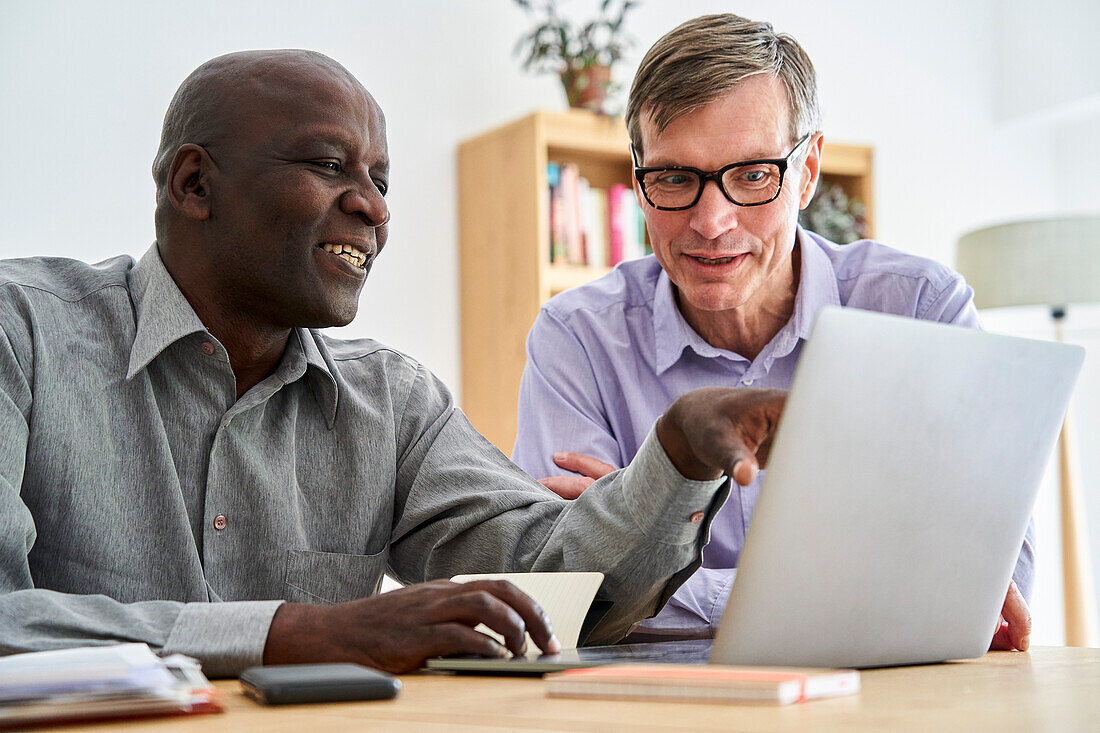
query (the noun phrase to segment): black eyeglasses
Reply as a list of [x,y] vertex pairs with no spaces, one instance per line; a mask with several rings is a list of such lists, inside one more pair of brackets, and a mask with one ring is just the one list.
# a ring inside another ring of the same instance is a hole
[[757,206],[769,203],[778,197],[790,159],[812,137],[812,132],[803,137],[784,158],[751,160],[730,164],[718,170],[709,172],[686,166],[638,167],[637,152],[631,144],[635,177],[647,202],[656,209],[666,211],[686,210],[694,206],[700,199],[706,182],[713,180],[730,203],[740,206]]

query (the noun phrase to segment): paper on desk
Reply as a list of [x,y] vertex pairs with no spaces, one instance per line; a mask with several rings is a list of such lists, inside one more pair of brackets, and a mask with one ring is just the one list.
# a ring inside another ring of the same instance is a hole
[[[450,579],[454,582],[467,582],[486,579],[501,579],[509,581],[536,601],[548,615],[555,633],[564,649],[576,649],[584,620],[603,579],[603,574],[599,572],[536,572],[532,573],[501,573],[458,575]],[[502,641],[502,637],[483,625],[478,625],[477,630]],[[536,652],[537,647],[528,635],[527,642],[529,652]]]
[[73,690],[103,689],[112,690],[169,686],[174,681],[160,659],[143,643],[123,644],[55,650],[14,655],[0,659],[0,702],[30,696],[56,694]]
[[133,716],[220,712],[220,708],[214,700],[215,691],[203,674],[197,661],[177,654],[162,660],[145,644],[119,644],[18,654],[0,660],[0,729],[14,726],[52,724],[70,721]]

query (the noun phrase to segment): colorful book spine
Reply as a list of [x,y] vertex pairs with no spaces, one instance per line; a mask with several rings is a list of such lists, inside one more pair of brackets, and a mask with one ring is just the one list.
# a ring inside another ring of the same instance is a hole
[[623,261],[625,253],[624,248],[627,229],[624,225],[627,186],[617,183],[611,186],[608,193],[609,250],[608,265],[613,267]]
[[550,259],[552,263],[603,268],[612,267],[625,260],[638,258],[652,252],[647,243],[644,217],[631,188],[621,183],[614,184],[608,189],[596,188],[582,175],[576,163],[550,162],[547,168],[549,191]]
[[586,221],[586,255],[590,266],[598,268],[605,268],[609,266],[608,240],[609,227],[608,222],[608,191],[604,189],[592,188],[590,192],[588,211],[588,217]]
[[547,177],[549,189],[550,251],[550,261],[554,263],[566,261],[566,249],[565,208],[564,195],[561,184],[561,168],[557,162],[549,162],[547,166]]
[[562,214],[565,243],[565,254],[564,261],[573,264],[583,264],[583,242],[581,238],[581,227],[579,217],[580,213],[578,203],[578,189],[579,169],[577,165],[572,163],[561,163],[560,168],[560,186],[562,193]]
[[591,236],[589,232],[590,227],[591,187],[588,180],[582,176],[578,176],[576,180],[575,202],[577,227],[577,235],[572,255],[570,259],[571,263],[579,265],[591,264],[589,252]]

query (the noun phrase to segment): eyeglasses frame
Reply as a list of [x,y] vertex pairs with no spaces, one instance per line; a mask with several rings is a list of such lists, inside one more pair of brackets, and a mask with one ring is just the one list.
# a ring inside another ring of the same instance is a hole
[[[775,200],[781,192],[790,158],[815,134],[811,132],[800,139],[785,157],[776,159],[758,159],[736,162],[714,171],[708,172],[690,166],[658,166],[644,167],[638,165],[637,152],[632,143],[630,146],[634,176],[645,199],[654,209],[665,211],[680,211],[690,209],[698,203],[708,181],[713,181],[726,199],[736,206],[748,207],[765,205]],[[752,203],[741,203],[732,198],[722,183],[722,178],[727,171],[738,167],[771,163],[779,168],[780,178],[776,193],[770,198],[764,201]],[[656,205],[650,198],[644,183],[644,175],[658,171],[682,171],[692,173],[699,177],[700,183],[695,197],[690,204],[674,207]]]

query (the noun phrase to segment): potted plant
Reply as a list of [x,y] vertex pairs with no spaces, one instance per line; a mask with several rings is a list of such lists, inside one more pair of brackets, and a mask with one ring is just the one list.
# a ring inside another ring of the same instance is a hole
[[556,0],[514,0],[536,20],[536,25],[519,40],[514,53],[524,56],[523,69],[536,73],[554,73],[560,76],[570,106],[603,112],[606,99],[612,89],[611,68],[633,42],[623,31],[623,21],[627,12],[637,4],[636,0],[601,0],[598,18],[578,27],[559,13]]
[[846,244],[864,238],[866,234],[866,223],[863,204],[856,199],[850,198],[839,183],[821,179],[814,197],[806,209],[799,213],[799,223],[804,227],[838,244]]

